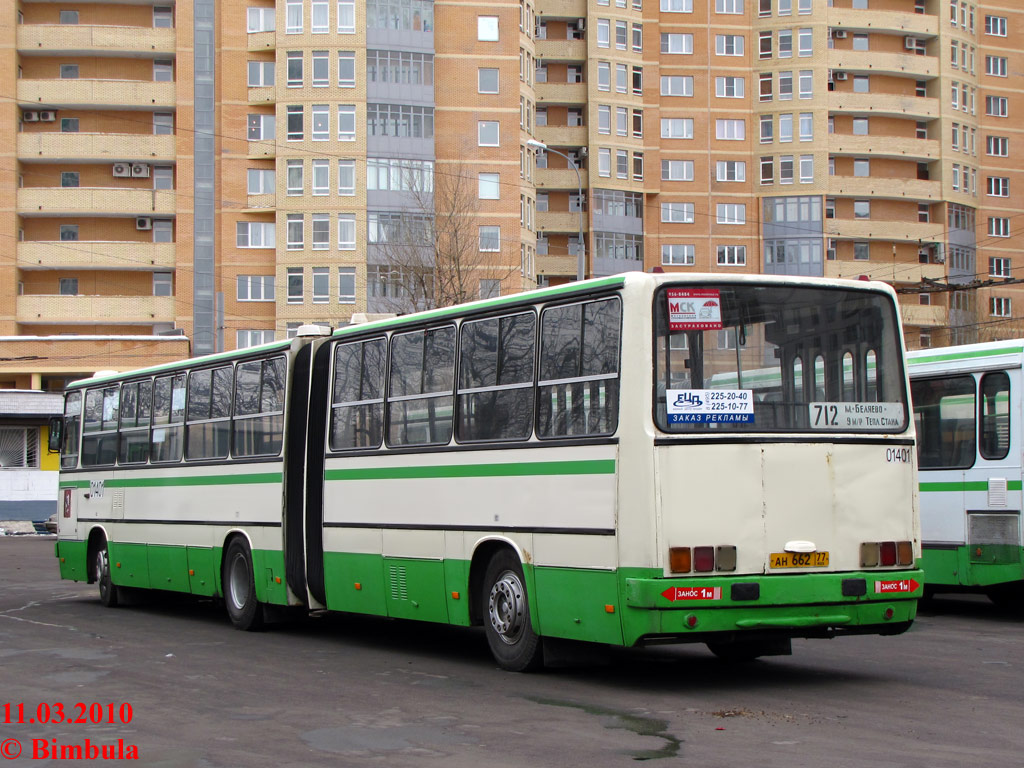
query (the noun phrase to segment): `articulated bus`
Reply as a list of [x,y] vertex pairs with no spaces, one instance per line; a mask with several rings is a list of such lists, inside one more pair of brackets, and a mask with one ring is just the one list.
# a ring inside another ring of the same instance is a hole
[[917,437],[924,568],[929,591],[947,591],[967,588],[986,592],[993,601],[1006,607],[1024,608],[1024,553],[1021,529],[1022,490],[1021,435],[1024,339],[921,350],[907,353]]
[[[746,276],[629,273],[363,324],[118,375],[99,375],[68,386],[63,423],[57,555],[62,577],[98,583],[101,602],[113,606],[130,588],[172,590],[222,598],[236,627],[254,629],[279,606],[482,626],[494,658],[506,670],[527,670],[541,665],[545,646],[560,639],[622,646],[700,641],[721,657],[736,659],[791,653],[791,638],[904,632],[915,619],[921,579],[913,432],[896,295],[882,283]],[[780,385],[771,398],[760,398],[744,374],[773,368]]]

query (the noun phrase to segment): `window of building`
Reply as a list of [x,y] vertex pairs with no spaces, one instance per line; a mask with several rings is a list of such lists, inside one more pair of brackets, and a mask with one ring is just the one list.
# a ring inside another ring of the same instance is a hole
[[500,198],[500,175],[497,173],[478,173],[478,199],[491,199],[496,200]]
[[721,203],[716,205],[716,223],[721,224],[737,225],[746,223],[745,214],[746,208],[745,204],[723,204]]
[[854,260],[870,260],[870,242],[854,242]]
[[356,141],[356,110],[355,105],[338,105],[338,141]]
[[275,284],[273,275],[237,275],[237,283],[236,300],[244,302],[269,302],[275,300]]
[[716,35],[716,55],[723,56],[744,56],[744,37],[741,35]]
[[1006,297],[993,297],[990,297],[990,315],[998,317],[1010,317],[1012,314],[1012,306],[1011,299]]
[[854,219],[870,219],[870,200],[854,200]]
[[716,138],[720,140],[745,140],[745,121],[740,119],[718,119],[716,122]]
[[79,132],[79,118],[61,118],[60,125],[61,132]]
[[[247,137],[248,141],[269,140],[275,139],[275,116],[271,114],[249,114],[247,118]],[[171,134],[173,129],[170,123],[174,116],[167,114],[168,125],[158,125],[156,115],[154,115],[154,133],[158,135]]]
[[661,162],[662,172],[661,176],[662,180],[675,181],[693,181],[693,176],[694,162],[691,160],[673,160],[663,159]]
[[499,252],[501,249],[501,241],[500,226],[487,225],[489,226],[478,226],[478,247],[481,252]]
[[499,29],[497,16],[478,16],[478,41],[491,41],[495,42],[499,41]]
[[311,141],[330,141],[330,105],[311,105]]
[[989,276],[996,277],[1007,278],[1012,277],[1012,262],[1010,258],[1002,257],[990,257],[989,262]]
[[271,61],[248,61],[248,78],[247,83],[248,87],[262,87],[273,86],[275,82],[275,62]]
[[694,203],[677,202],[675,203],[661,203],[661,221],[668,223],[694,223]]
[[330,271],[329,267],[312,267],[312,303],[329,303],[330,299]]
[[[1008,97],[986,96],[985,102],[986,104],[986,115],[1001,117],[1008,117]],[[954,103],[954,108],[957,106]]]
[[337,8],[338,20],[338,33],[345,34],[354,34],[356,26],[355,17],[355,0],[338,0]]
[[718,161],[716,164],[716,180],[723,182],[740,182],[745,181],[745,161]]
[[855,158],[853,161],[854,176],[859,177],[866,177],[870,176],[870,159],[866,158]]
[[693,35],[689,33],[661,33],[661,54],[692,54],[693,50]]
[[801,155],[799,159],[799,177],[800,183],[813,183],[814,169],[813,155]]
[[236,330],[236,349],[245,349],[274,341],[275,330],[270,329],[268,330]]
[[59,241],[79,241],[79,225],[68,225],[64,224],[59,226]]
[[986,182],[988,196],[1009,197],[1009,177],[993,177],[989,176]]
[[292,141],[298,141],[303,139],[304,135],[303,105],[288,105],[286,109],[287,123],[287,140]]
[[338,267],[339,303],[354,303],[356,298],[356,271],[355,267]]
[[484,94],[497,94],[499,91],[499,70],[496,68],[478,68],[478,92]]
[[287,0],[286,5],[286,34],[301,34],[303,31],[304,18],[303,5],[303,0]]
[[859,51],[869,51],[869,35],[865,33],[854,33],[852,37],[852,50]]
[[793,96],[793,76],[792,71],[780,71],[778,74],[778,100],[792,100]]
[[78,278],[63,278],[59,278],[59,295],[70,296],[78,295]]
[[304,214],[287,214],[286,220],[287,224],[286,232],[287,238],[287,248],[291,250],[303,249],[304,245]]
[[157,59],[153,63],[153,78],[154,82],[173,82],[174,78],[173,65],[173,60]]
[[154,243],[169,243],[173,242],[173,221],[168,219],[152,219],[152,237]]
[[329,3],[325,0],[312,0],[311,5],[311,26],[310,30],[312,34],[325,34],[330,31],[329,20]]
[[287,287],[287,302],[291,304],[303,302],[304,294],[304,276],[302,267],[288,267],[286,271]]
[[173,274],[169,272],[157,272],[153,274],[153,295],[160,297],[168,297],[173,296]]
[[695,263],[695,246],[691,244],[663,244],[661,248],[661,262],[664,265],[679,266],[693,266]]
[[311,218],[312,220],[312,246],[313,250],[326,250],[330,248],[330,215],[325,213],[314,213]]
[[498,147],[500,142],[499,137],[499,121],[478,121],[478,145],[483,146]]
[[869,118],[863,117],[862,118],[854,117],[852,123],[853,135],[869,135]]
[[356,218],[354,214],[338,214],[338,246],[340,251],[355,250],[356,246]]
[[672,96],[693,97],[693,76],[667,76],[663,75],[660,79],[661,87],[661,95],[666,96]]
[[798,72],[799,86],[799,99],[808,99],[813,98],[813,70],[802,70]]
[[766,156],[760,158],[760,184],[774,184],[774,158],[770,156]]
[[853,78],[853,91],[856,93],[866,93],[870,92],[870,76],[864,75],[855,75]]
[[[274,248],[276,244],[275,239],[275,222],[236,222],[236,248]],[[156,223],[154,221],[154,233]]]
[[[153,28],[173,28],[173,8],[170,6],[154,6],[153,11]],[[260,10],[268,10],[272,11],[275,9],[272,8],[268,9],[257,9]],[[248,9],[251,10],[258,10],[256,9]]]
[[1008,157],[1008,137],[986,136],[986,151],[988,155],[993,156]]
[[61,172],[61,187],[67,188],[74,187],[76,188],[80,186],[80,176],[79,172]]
[[794,179],[794,160],[793,156],[787,155],[783,155],[779,157],[779,180],[780,184],[792,184]]
[[[249,7],[247,10],[247,29],[248,33],[255,33],[271,31],[275,31],[275,26],[276,12],[274,7]],[[156,20],[156,15],[154,12],[154,23]]]
[[1003,17],[986,15],[984,25],[985,34],[995,36],[999,36],[1003,37],[1007,36],[1007,18]]
[[793,141],[793,117],[792,113],[783,113],[778,115],[779,121],[779,132],[778,139],[780,143],[788,143]]
[[745,89],[744,86],[745,79],[742,77],[716,77],[716,96],[720,98],[743,98]]
[[1008,217],[988,217],[988,235],[995,237],[1010,237],[1010,225]]
[[986,66],[986,74],[994,76],[1003,77],[1007,76],[1007,57],[985,56]]
[[720,266],[746,266],[746,246],[738,245],[719,245],[717,248],[717,264]]
[[792,30],[786,29],[776,31],[778,44],[777,46],[779,58],[790,58],[793,54]]
[[811,28],[802,28],[798,30],[798,57],[808,57],[812,55],[813,41],[813,32]]

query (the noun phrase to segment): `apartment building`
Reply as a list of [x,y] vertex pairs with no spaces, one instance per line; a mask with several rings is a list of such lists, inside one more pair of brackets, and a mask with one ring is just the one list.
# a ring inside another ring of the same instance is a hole
[[363,313],[392,312],[629,270],[716,271],[875,278],[900,289],[911,347],[1023,333],[1024,297],[1011,282],[1024,266],[1017,252],[1024,204],[1016,118],[1023,113],[1024,11],[1009,3],[926,0],[553,0],[466,3],[397,0],[197,0],[163,4],[21,1],[4,10],[0,68],[10,91],[0,103],[0,139],[8,160],[0,166],[0,235],[10,246],[0,268],[0,387],[58,390],[69,377],[282,339],[304,322],[338,326]]

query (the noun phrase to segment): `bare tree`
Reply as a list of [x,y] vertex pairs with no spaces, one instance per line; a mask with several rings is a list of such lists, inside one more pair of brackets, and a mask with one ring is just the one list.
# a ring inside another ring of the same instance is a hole
[[404,313],[457,304],[481,298],[481,280],[505,281],[520,269],[518,238],[493,237],[490,230],[480,230],[480,210],[476,175],[458,162],[432,174],[424,174],[421,170],[401,169],[406,205],[399,211],[371,213],[371,241],[368,259],[371,306],[377,311]]

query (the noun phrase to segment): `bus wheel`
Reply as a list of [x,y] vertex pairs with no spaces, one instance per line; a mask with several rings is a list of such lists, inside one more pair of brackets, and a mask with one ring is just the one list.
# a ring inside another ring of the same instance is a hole
[[119,600],[119,588],[112,583],[107,542],[103,540],[101,545],[97,547],[94,553],[92,567],[94,579],[98,585],[101,603],[107,607],[117,607]]
[[481,613],[489,646],[494,658],[503,669],[519,672],[537,669],[542,663],[542,647],[531,625],[527,592],[525,588],[522,568],[517,557],[510,550],[504,549],[495,554],[489,562],[485,574]]
[[252,630],[259,629],[263,622],[262,607],[256,599],[251,551],[245,540],[239,537],[232,539],[227,548],[224,560],[222,584],[227,612],[233,625],[239,630]]

